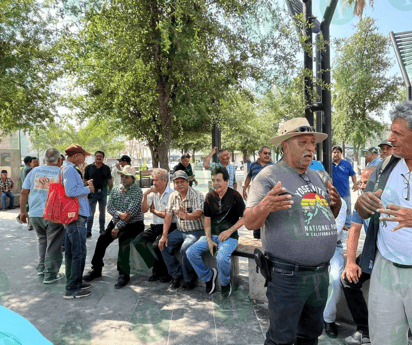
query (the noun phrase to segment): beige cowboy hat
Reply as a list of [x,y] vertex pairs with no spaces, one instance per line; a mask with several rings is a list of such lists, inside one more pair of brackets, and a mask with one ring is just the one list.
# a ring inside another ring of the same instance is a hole
[[118,172],[118,173],[123,175],[136,177],[135,174],[135,168],[129,165],[125,165],[127,166],[124,166],[122,170]]
[[279,131],[279,135],[271,139],[270,142],[277,146],[277,147],[281,145],[281,143],[287,140],[296,136],[305,135],[309,134],[314,135],[315,143],[319,143],[326,139],[328,135],[324,133],[315,132],[314,128],[310,126],[309,121],[305,118],[295,118],[286,122],[280,127]]

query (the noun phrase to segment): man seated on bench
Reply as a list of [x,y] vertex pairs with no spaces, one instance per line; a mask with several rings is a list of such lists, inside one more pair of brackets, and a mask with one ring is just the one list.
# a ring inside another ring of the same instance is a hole
[[[167,204],[170,196],[173,191],[168,184],[168,173],[165,169],[155,168],[153,171],[153,187],[144,192],[142,202],[142,212],[145,213],[149,211],[153,214],[153,224],[150,224],[150,228],[138,235],[132,243],[140,254],[148,266],[153,268],[153,273],[148,279],[149,282],[159,281],[165,283],[169,282],[173,279],[169,274],[161,253],[158,247],[158,243],[163,232],[163,227]],[[176,228],[176,218],[174,215],[169,230],[169,234],[173,232]],[[155,258],[147,248],[148,243],[153,249],[155,254]]]
[[[187,258],[187,250],[192,245],[204,234],[202,220],[203,215],[204,195],[189,186],[188,177],[185,171],[176,171],[173,175],[174,189],[176,190],[170,195],[167,206],[163,229],[163,234],[158,245],[169,272],[173,279],[170,285],[170,289],[176,289],[180,286],[180,282],[183,277],[185,282],[181,287],[186,290],[191,290],[195,287],[197,278],[196,273]],[[169,233],[174,213],[177,219],[177,229],[171,233]],[[180,248],[182,260],[182,264],[178,263],[175,253]]]
[[203,253],[209,251],[216,258],[218,266],[222,297],[227,299],[231,294],[232,290],[230,279],[231,255],[236,248],[238,243],[238,234],[237,230],[244,224],[243,218],[243,213],[245,206],[242,196],[238,192],[233,189],[228,187],[229,177],[228,171],[223,167],[218,167],[212,170],[212,182],[214,191],[209,192],[206,196],[204,206],[204,227],[206,236],[202,236],[196,243],[191,246],[187,252],[187,257],[198,275],[206,284],[206,293],[211,294],[215,291],[216,287],[217,269],[206,266],[202,258]]

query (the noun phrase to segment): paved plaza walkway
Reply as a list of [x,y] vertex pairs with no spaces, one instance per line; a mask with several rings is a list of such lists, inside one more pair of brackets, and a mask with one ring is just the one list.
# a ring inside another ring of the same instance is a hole
[[[31,322],[41,334],[55,345],[96,345],[135,344],[190,345],[223,344],[244,345],[263,344],[268,326],[268,317],[267,304],[252,301],[248,295],[247,261],[241,258],[240,263],[241,284],[230,299],[222,300],[219,292],[209,296],[204,293],[204,287],[196,287],[193,291],[186,292],[180,288],[176,291],[168,291],[168,284],[147,282],[150,272],[142,271],[133,276],[129,284],[124,289],[114,290],[114,283],[117,276],[116,259],[118,246],[117,241],[110,245],[106,253],[103,277],[92,282],[92,297],[76,300],[64,300],[65,280],[48,286],[43,284],[41,279],[37,277],[35,268],[37,264],[37,240],[35,232],[27,230],[27,225],[19,225],[15,219],[19,210],[0,212],[0,301],[1,305],[19,314]],[[354,327],[338,321],[340,328],[339,338],[334,340],[323,335],[319,344],[344,344],[343,339],[354,331]],[[87,242],[86,272],[89,268],[98,235],[97,219],[95,219],[92,237]],[[251,236],[249,230],[240,230],[240,236]],[[145,216],[145,223],[150,225],[150,218]],[[65,272],[63,264],[60,272]]]

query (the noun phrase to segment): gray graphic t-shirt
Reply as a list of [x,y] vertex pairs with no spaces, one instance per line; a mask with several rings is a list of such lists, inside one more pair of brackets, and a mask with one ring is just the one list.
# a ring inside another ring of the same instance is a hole
[[247,207],[252,207],[258,204],[275,185],[278,181],[282,181],[282,187],[286,188],[286,192],[291,194],[294,203],[290,209],[270,213],[265,222],[262,237],[263,248],[268,252],[277,257],[304,265],[316,265],[329,261],[334,254],[337,240],[337,226],[333,215],[330,209],[330,199],[326,188],[315,171],[308,169],[305,174],[300,174],[295,170],[282,161],[264,169],[258,174],[253,183],[248,199]]

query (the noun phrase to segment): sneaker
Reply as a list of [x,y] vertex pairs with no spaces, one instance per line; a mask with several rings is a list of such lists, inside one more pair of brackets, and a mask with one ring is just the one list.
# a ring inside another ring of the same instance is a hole
[[28,227],[28,231],[30,231],[34,230],[34,228],[32,224],[29,224]]
[[216,288],[217,271],[216,268],[212,268],[212,279],[211,277],[210,281],[206,282],[206,292],[207,294],[211,294],[215,292]]
[[91,291],[85,290],[80,290],[78,291],[66,291],[64,297],[62,298],[67,299],[76,299],[85,297],[89,297],[91,295]]
[[346,338],[345,339],[345,344],[350,345],[366,344],[370,344],[370,340],[368,335],[363,335],[363,333],[359,331],[355,331],[352,335]]
[[43,284],[51,284],[60,280],[65,277],[64,273],[58,273],[55,278],[53,278],[46,280],[43,281]]
[[222,298],[229,298],[227,297],[231,296],[232,291],[232,287],[230,281],[229,284],[224,286],[221,286],[221,292]]
[[37,274],[39,276],[44,276],[45,275],[44,271],[38,271]]
[[16,220],[19,224],[23,224],[21,220],[20,221],[20,216],[19,214],[16,218]]
[[87,290],[91,288],[93,286],[90,284],[84,283],[80,286],[80,290]]
[[97,278],[102,276],[101,270],[97,270],[92,268],[87,274],[83,276],[83,280],[87,282],[91,281]]

